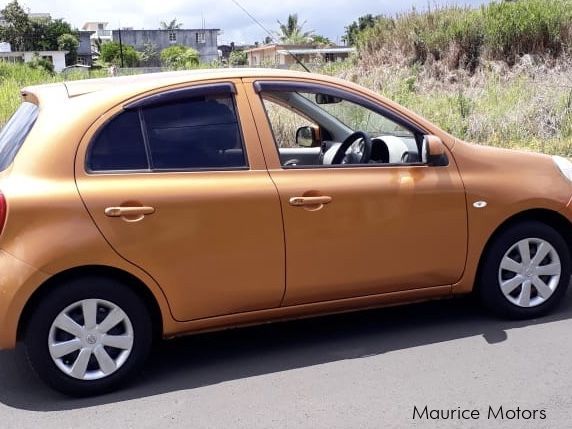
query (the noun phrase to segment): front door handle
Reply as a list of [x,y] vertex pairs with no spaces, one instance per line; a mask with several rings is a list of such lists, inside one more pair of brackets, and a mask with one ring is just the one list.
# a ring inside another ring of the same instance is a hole
[[125,207],[120,206],[116,207],[110,207],[106,208],[104,212],[106,216],[112,217],[135,216],[143,216],[152,214],[156,211],[154,207],[144,206],[129,206]]
[[289,201],[290,205],[295,206],[314,206],[327,204],[332,201],[332,197],[328,196],[313,196],[309,197],[292,197]]

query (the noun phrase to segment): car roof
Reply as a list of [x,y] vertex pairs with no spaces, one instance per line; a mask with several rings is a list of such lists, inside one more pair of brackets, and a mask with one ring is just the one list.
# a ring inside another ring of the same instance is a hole
[[325,75],[319,75],[310,73],[287,70],[256,68],[226,68],[224,69],[201,69],[197,70],[154,73],[128,76],[102,78],[68,81],[61,83],[32,86],[23,89],[22,93],[37,100],[41,98],[45,101],[54,98],[60,99],[65,98],[72,98],[91,93],[108,90],[120,87],[122,92],[127,91],[131,88],[135,90],[149,89],[189,82],[225,78],[286,77],[319,77],[323,79]]

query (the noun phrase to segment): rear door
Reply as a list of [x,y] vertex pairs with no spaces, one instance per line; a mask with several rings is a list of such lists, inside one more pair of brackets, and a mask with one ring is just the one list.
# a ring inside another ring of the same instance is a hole
[[164,290],[175,318],[184,321],[279,306],[285,289],[283,232],[279,197],[266,169],[250,111],[240,81],[228,81],[178,88],[149,95],[138,101],[109,112],[89,131],[80,147],[76,168],[77,185],[88,210],[106,239],[121,256],[148,272]]

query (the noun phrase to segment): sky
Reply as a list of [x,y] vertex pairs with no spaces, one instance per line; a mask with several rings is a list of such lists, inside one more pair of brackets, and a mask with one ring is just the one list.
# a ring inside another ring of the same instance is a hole
[[[53,18],[62,18],[79,28],[87,21],[103,21],[109,23],[108,29],[115,29],[119,27],[132,27],[136,29],[158,29],[161,21],[169,21],[175,18],[183,24],[183,28],[202,28],[218,28],[222,30],[219,40],[219,44],[233,41],[238,44],[263,41],[267,34],[230,0],[74,0],[18,0],[27,11],[39,13],[44,12],[50,13]],[[414,7],[422,11],[437,4],[476,5],[487,3],[488,0],[400,0],[324,0],[320,1],[302,0],[236,0],[268,30],[274,31],[278,29],[277,19],[285,23],[289,13],[298,13],[300,23],[306,21],[304,28],[325,36],[340,44],[345,27],[360,16],[367,14],[392,14],[409,10]],[[0,0],[0,9],[7,4],[9,0]]]

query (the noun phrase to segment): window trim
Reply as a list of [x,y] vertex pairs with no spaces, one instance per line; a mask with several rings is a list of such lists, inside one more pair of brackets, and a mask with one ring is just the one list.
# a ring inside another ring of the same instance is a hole
[[182,100],[188,98],[212,95],[227,95],[236,96],[236,90],[235,85],[231,82],[221,82],[223,83],[201,84],[201,85],[175,89],[165,91],[138,99],[123,106],[123,110],[135,110],[140,108],[154,106]]
[[[101,124],[91,138],[86,148],[84,160],[84,171],[89,175],[124,174],[130,174],[192,172],[214,172],[247,171],[251,170],[241,119],[236,100],[236,88],[233,82],[220,82],[222,83],[205,84],[189,87],[170,90],[142,98],[126,104],[111,117]],[[185,168],[153,168],[147,130],[142,108],[160,105],[206,95],[225,95],[230,97],[233,103],[244,157],[245,165],[234,167],[207,167]],[[147,169],[114,170],[92,170],[89,166],[89,157],[91,149],[98,137],[109,124],[120,115],[129,111],[137,111],[142,137],[147,159]]]
[[367,98],[349,91],[342,90],[337,88],[322,84],[306,82],[283,81],[277,80],[270,81],[262,80],[258,80],[252,83],[257,94],[264,92],[294,92],[321,93],[341,98],[364,107],[384,116],[402,126],[410,130],[415,134],[428,134],[428,132],[416,124],[410,121],[394,111],[388,109],[372,101]]

